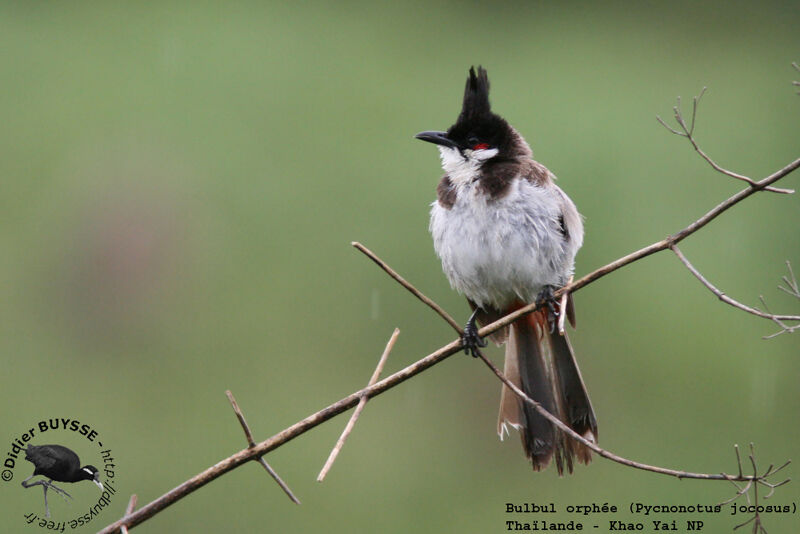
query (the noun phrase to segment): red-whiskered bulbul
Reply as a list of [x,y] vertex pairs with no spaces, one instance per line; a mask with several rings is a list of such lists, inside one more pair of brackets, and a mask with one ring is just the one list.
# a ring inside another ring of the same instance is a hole
[[[574,204],[554,182],[555,177],[545,166],[532,159],[532,151],[521,135],[502,118],[491,111],[487,70],[470,68],[460,115],[447,132],[425,131],[415,137],[438,145],[445,174],[437,187],[437,200],[432,205],[430,225],[435,250],[452,287],[466,296],[473,312],[465,328],[464,345],[468,352],[486,344],[477,335],[475,320],[485,325],[531,302],[545,300],[551,305],[525,316],[491,336],[495,343],[506,343],[504,374],[517,386],[584,438],[596,443],[598,433],[595,415],[568,339],[554,330],[553,290],[564,286],[573,274],[575,256],[583,241],[583,222]],[[547,467],[554,455],[560,476],[565,467],[572,473],[574,457],[588,465],[592,452],[584,445],[569,438],[503,385],[497,433],[502,437],[509,424],[520,431],[525,452],[536,471]],[[571,297],[565,311],[574,327],[574,314]]]

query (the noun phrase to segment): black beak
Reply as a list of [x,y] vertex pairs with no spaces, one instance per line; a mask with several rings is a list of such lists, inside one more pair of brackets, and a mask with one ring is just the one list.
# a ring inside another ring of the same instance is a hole
[[433,143],[439,145],[451,148],[457,148],[456,143],[449,139],[446,132],[432,131],[427,131],[416,134],[415,138],[425,141]]

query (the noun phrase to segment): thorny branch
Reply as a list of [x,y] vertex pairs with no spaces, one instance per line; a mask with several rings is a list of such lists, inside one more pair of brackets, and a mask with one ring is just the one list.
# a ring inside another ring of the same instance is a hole
[[[135,511],[131,507],[124,517],[101,530],[101,534],[120,532],[122,528],[129,529],[147,520],[166,508],[222,475],[283,445],[300,435],[358,404],[361,400],[374,397],[400,384],[461,350],[461,341],[458,339],[386,378],[374,384],[355,392],[307,417],[260,443],[252,443],[246,448],[224,459]],[[668,127],[673,133],[687,137],[698,152],[719,172],[748,183],[748,187],[722,202],[679,232],[631,253],[595,270],[555,292],[553,297],[558,298],[578,290],[614,271],[659,251],[675,248],[678,243],[702,228],[725,211],[753,194],[763,190],[786,193],[791,190],[772,188],[771,185],[800,167],[800,157],[759,182],[726,170],[718,166],[699,149],[693,137],[697,100],[695,99],[691,125],[687,125],[677,106],[674,113],[682,132]],[[579,436],[518,389],[484,356],[483,360],[501,380],[526,402],[573,438],[585,444],[601,456],[624,465],[681,478],[712,480],[723,480],[746,483],[741,489],[737,484],[737,496],[747,495],[751,486],[755,492],[760,484],[773,489],[788,482],[770,483],[767,478],[786,466],[788,462],[774,471],[771,465],[764,474],[758,475],[752,453],[753,475],[743,475],[740,461],[738,475],[692,473],[651,466],[625,459],[603,449]],[[534,303],[520,309],[481,329],[478,334],[483,337],[536,310],[538,305]],[[460,326],[438,306],[405,281],[404,286],[443,317],[459,332]],[[791,280],[785,279],[790,294],[800,294],[792,274]],[[394,271],[378,259],[378,264],[391,275]],[[751,520],[763,531],[759,515]],[[797,327],[784,327],[784,331],[792,331]],[[353,243],[363,252],[366,248]],[[393,277],[399,281],[401,277],[395,273]],[[780,324],[780,318],[772,318]]]

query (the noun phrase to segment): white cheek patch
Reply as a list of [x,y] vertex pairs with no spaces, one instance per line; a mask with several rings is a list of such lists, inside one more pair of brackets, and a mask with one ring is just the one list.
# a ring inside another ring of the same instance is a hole
[[449,173],[458,168],[466,164],[466,161],[458,149],[439,145],[438,147],[443,169]]
[[439,150],[443,169],[449,177],[451,182],[455,184],[467,183],[473,180],[476,176],[483,162],[497,155],[499,151],[497,148],[484,149],[480,150],[465,150],[463,155],[457,148],[447,147],[439,145]]
[[476,160],[480,161],[484,161],[489,159],[497,155],[499,151],[497,148],[492,148],[488,149],[485,149],[473,151],[472,152],[469,157]]
[[83,471],[93,476],[94,476],[94,474],[91,470],[87,468],[83,468],[82,471]]

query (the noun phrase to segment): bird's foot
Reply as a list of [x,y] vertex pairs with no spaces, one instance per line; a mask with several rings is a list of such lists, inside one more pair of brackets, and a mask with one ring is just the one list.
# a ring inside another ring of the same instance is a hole
[[53,481],[49,481],[44,483],[44,485],[63,497],[66,502],[73,497],[64,490],[58,487],[51,482]]
[[464,332],[461,337],[461,340],[465,353],[475,357],[479,357],[479,348],[486,347],[488,343],[478,335],[478,329],[476,323],[476,317],[479,309],[477,307],[468,320],[464,328]]
[[558,303],[554,296],[554,286],[549,285],[544,287],[537,297],[536,302],[541,306],[546,306],[547,310],[547,318],[551,334],[555,331],[558,321],[559,314]]

